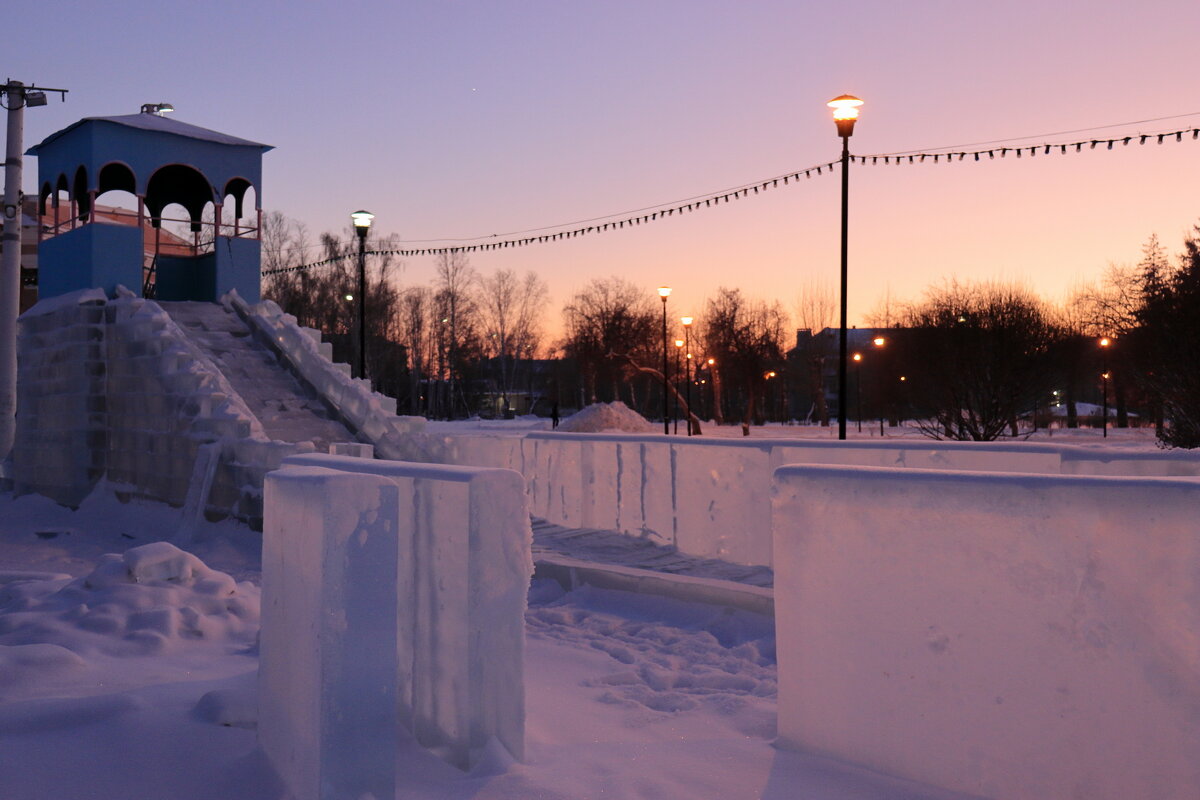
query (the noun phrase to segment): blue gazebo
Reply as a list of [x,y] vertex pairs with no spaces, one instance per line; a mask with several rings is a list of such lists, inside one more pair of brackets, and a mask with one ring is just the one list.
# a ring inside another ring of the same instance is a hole
[[[251,303],[259,299],[262,154],[272,147],[163,117],[160,106],[150,105],[139,114],[85,118],[53,134],[26,152],[38,158],[40,228],[38,286],[41,299],[95,286],[111,293],[118,284],[163,300],[215,300],[231,288]],[[135,194],[138,208],[124,215],[96,208],[96,198],[113,189]],[[186,210],[186,219],[165,221],[186,223],[192,241],[162,231],[164,208],[177,203]],[[254,215],[245,225],[243,203],[250,189],[254,190]],[[226,203],[233,202],[233,223],[224,222]]]

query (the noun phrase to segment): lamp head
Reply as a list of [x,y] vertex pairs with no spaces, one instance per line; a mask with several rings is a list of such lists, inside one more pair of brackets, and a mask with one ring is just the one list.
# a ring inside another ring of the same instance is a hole
[[669,287],[663,286],[658,288],[658,293],[661,298],[665,301],[667,297],[671,294],[672,289]]
[[833,115],[840,136],[845,137],[852,135],[854,124],[859,115],[859,107],[863,105],[863,100],[851,95],[841,95],[828,102],[828,106],[833,109]]
[[371,212],[363,210],[352,212],[351,216],[354,227],[360,239],[365,241],[369,229],[374,216]]
[[674,343],[677,348],[682,348],[684,345],[685,341],[681,339],[677,339],[673,341],[675,342]]
[[872,340],[874,345],[878,347],[882,347],[886,342],[885,337],[877,336]]
[[693,317],[689,316],[681,317],[681,323],[686,327],[690,327],[693,323]]
[[1109,347],[1111,343],[1111,339],[1108,337],[1101,337],[1098,343],[1100,347],[1105,348]]
[[862,358],[862,354],[855,352],[852,357],[855,362],[861,362]]

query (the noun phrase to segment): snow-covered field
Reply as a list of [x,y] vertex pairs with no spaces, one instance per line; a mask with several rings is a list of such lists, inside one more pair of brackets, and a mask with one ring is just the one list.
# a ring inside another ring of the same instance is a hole
[[[255,691],[259,535],[235,523],[205,524],[184,547],[194,558],[153,543],[176,536],[181,516],[166,506],[120,502],[108,491],[98,491],[75,513],[35,496],[0,496],[0,797],[10,800],[53,798],[285,798],[287,794],[255,746]],[[538,581],[531,588],[527,630],[528,763],[489,762],[474,775],[464,774],[410,744],[399,753],[402,797],[481,798],[916,798],[948,796],[819,758],[775,750],[775,640],[769,618],[649,597],[585,588],[566,594],[554,582]]]
[[[89,798],[90,799],[286,798],[287,793],[256,746],[254,726],[261,537],[238,523],[202,524],[183,542],[180,512],[161,505],[122,502],[102,488],[74,513],[40,497],[0,495],[0,799]],[[953,796],[820,758],[775,749],[776,703],[775,638],[771,619],[727,609],[584,587],[568,594],[552,581],[534,581],[527,616],[527,759],[520,765],[493,759],[466,775],[409,742],[398,752],[400,796],[434,798],[796,798],[808,800],[944,798]],[[1108,444],[1153,448],[1151,431],[1113,431]],[[541,425],[536,420],[459,423],[457,429],[519,430]],[[830,436],[830,430],[772,425],[753,436]],[[1099,442],[1098,431],[1054,432],[1076,443]],[[739,428],[709,428],[705,434],[740,435]],[[184,552],[158,542],[173,540]]]

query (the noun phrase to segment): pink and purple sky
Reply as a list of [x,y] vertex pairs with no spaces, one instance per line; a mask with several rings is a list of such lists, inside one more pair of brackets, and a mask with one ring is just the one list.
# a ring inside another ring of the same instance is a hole
[[[1200,126],[1200,75],[1192,64],[1200,7],[1195,0],[1078,3],[850,0],[835,3],[608,0],[604,2],[227,2],[51,2],[21,10],[5,49],[7,78],[72,90],[67,99],[26,114],[26,146],[85,116],[133,113],[145,102],[172,102],[177,119],[274,145],[264,162],[263,206],[304,221],[312,233],[343,229],[355,208],[372,210],[380,231],[411,240],[481,236],[586,219],[712,192],[836,159],[841,147],[825,101],[846,92],[866,100],[851,146],[854,153],[885,153],[1028,136],[1024,145]],[[1173,252],[1200,215],[1200,142],[1191,140],[1045,157],[902,167],[857,166],[851,171],[850,314],[853,325],[887,293],[902,301],[947,278],[1019,280],[1055,301],[1080,281],[1096,279],[1109,262],[1135,262],[1152,232]],[[813,281],[837,286],[840,178],[828,175],[708,210],[608,234],[471,256],[476,269],[534,269],[548,281],[552,293],[551,330],[558,329],[558,308],[590,279],[617,274],[647,287],[673,286],[672,313],[699,313],[704,298],[722,284],[791,306],[802,286]],[[424,284],[433,275],[433,258],[408,258],[401,281]],[[1178,118],[1055,137],[1045,134],[1170,116]],[[36,161],[27,160],[26,191],[36,190]]]

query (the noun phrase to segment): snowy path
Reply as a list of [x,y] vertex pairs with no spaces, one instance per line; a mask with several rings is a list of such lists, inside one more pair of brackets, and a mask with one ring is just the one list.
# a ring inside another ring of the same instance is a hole
[[314,441],[318,452],[327,452],[329,442],[351,442],[357,439],[341,422],[334,419],[316,396],[301,385],[268,348],[253,339],[248,328],[236,315],[218,304],[195,302],[161,302],[161,306],[224,375],[262,424],[266,435],[274,440],[290,442]]

